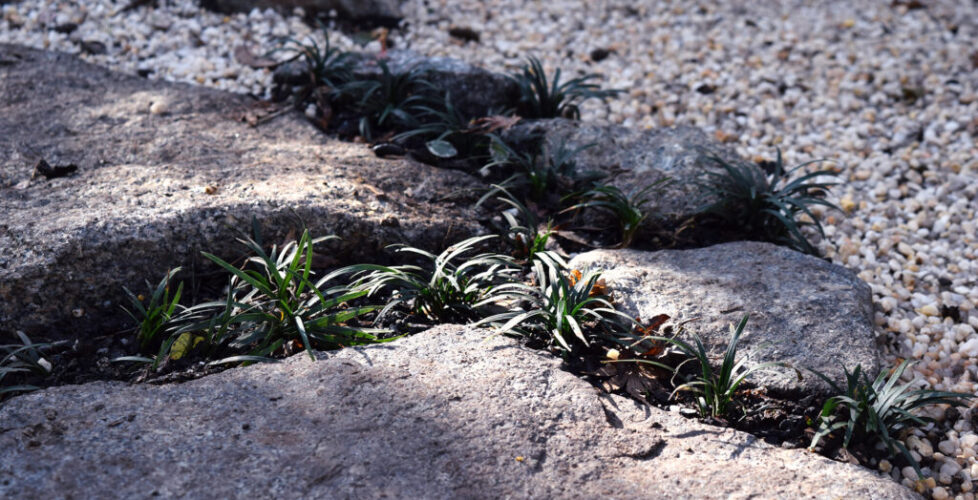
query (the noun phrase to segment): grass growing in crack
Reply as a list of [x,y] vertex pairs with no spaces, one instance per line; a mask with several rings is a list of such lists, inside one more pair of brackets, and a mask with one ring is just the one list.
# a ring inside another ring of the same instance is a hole
[[527,152],[519,152],[494,134],[491,138],[490,152],[492,160],[481,169],[482,175],[489,176],[496,170],[503,169],[516,172],[498,184],[510,189],[528,193],[529,197],[534,200],[542,200],[548,195],[558,195],[574,190],[577,184],[586,179],[577,172],[576,155],[596,144],[589,144],[575,148],[567,147],[566,143],[562,143],[554,148],[549,147],[541,141]]
[[144,299],[142,295],[137,295],[124,287],[124,291],[130,302],[130,309],[123,307],[126,312],[136,323],[135,333],[140,353],[145,354],[152,354],[158,349],[168,335],[167,330],[171,328],[174,318],[184,308],[179,303],[183,289],[182,281],[171,294],[171,286],[174,276],[182,270],[178,267],[167,272],[163,279],[159,282],[150,295],[147,304],[143,304]]
[[585,208],[593,208],[609,212],[614,217],[618,224],[621,238],[618,248],[624,248],[630,246],[638,230],[650,214],[643,209],[652,200],[651,196],[655,189],[660,187],[669,180],[664,178],[640,189],[636,189],[626,194],[617,187],[609,185],[599,184],[580,195],[582,201],[564,210],[565,213]]
[[657,361],[641,359],[622,360],[619,362],[631,362],[648,364],[671,371],[679,375],[685,364],[695,362],[698,366],[697,372],[687,377],[685,381],[674,389],[673,396],[680,391],[687,391],[694,394],[698,410],[701,416],[722,418],[728,415],[735,401],[737,390],[749,376],[755,372],[776,367],[791,368],[788,364],[777,362],[760,363],[747,368],[745,358],[737,360],[737,351],[740,339],[750,316],[745,315],[735,328],[731,324],[731,334],[721,365],[715,368],[701,339],[694,335],[692,344],[673,337],[653,336],[641,336],[633,345],[646,344],[650,342],[664,342],[677,348],[687,359],[674,368]]
[[905,457],[920,477],[924,478],[919,464],[900,440],[901,435],[917,426],[923,426],[934,421],[928,417],[916,415],[914,411],[925,406],[944,404],[960,407],[976,396],[972,394],[921,389],[912,390],[912,383],[898,384],[899,380],[911,363],[905,360],[889,374],[884,371],[871,381],[859,365],[851,372],[845,367],[846,387],[841,387],[825,375],[815,370],[810,370],[830,385],[838,394],[825,402],[818,417],[818,426],[809,449],[814,449],[822,439],[839,430],[844,430],[843,448],[848,448],[853,439],[863,439],[882,443],[892,456],[898,451]]
[[757,364],[750,367],[745,367],[746,359],[737,360],[737,350],[740,338],[750,316],[745,315],[736,327],[731,329],[731,336],[719,369],[714,369],[711,363],[706,350],[700,338],[694,336],[695,346],[674,338],[659,337],[660,339],[677,347],[688,357],[699,365],[699,373],[675,389],[675,391],[689,391],[696,395],[697,408],[702,416],[721,417],[727,415],[734,401],[737,389],[752,373],[775,367],[788,367],[788,365],[778,362],[770,362]]
[[415,247],[399,246],[396,251],[417,255],[430,262],[424,267],[412,265],[386,266],[371,264],[358,264],[341,269],[336,273],[353,273],[357,281],[353,286],[355,292],[375,296],[385,291],[390,294],[387,304],[379,314],[379,319],[394,308],[402,308],[433,321],[446,322],[467,322],[480,317],[480,307],[496,301],[500,284],[510,281],[518,270],[510,257],[492,253],[485,253],[469,256],[479,245],[495,236],[490,235],[470,238],[454,245],[437,255]]
[[425,113],[435,89],[427,79],[425,70],[417,66],[411,68],[406,71],[397,73],[392,72],[385,60],[377,60],[381,73],[378,79],[357,80],[349,82],[340,89],[341,93],[353,96],[355,100],[354,108],[360,114],[359,129],[361,136],[370,142],[382,131],[418,128],[421,124],[419,117]]
[[371,332],[347,326],[346,323],[375,310],[375,306],[353,307],[344,304],[363,296],[365,292],[350,291],[345,285],[321,290],[326,283],[341,275],[333,272],[315,283],[310,280],[314,244],[338,237],[330,236],[314,239],[305,230],[297,242],[289,242],[280,249],[273,247],[271,252],[266,254],[260,245],[250,238],[241,240],[255,255],[247,260],[251,268],[240,269],[212,254],[204,253],[205,256],[232,274],[231,300],[242,310],[231,319],[238,327],[229,347],[246,349],[249,357],[266,358],[290,341],[299,341],[313,360],[313,349],[334,349],[340,347],[373,343],[379,339]]
[[337,89],[351,80],[353,76],[352,71],[353,65],[351,53],[332,46],[326,29],[322,28],[325,43],[321,46],[312,36],[304,43],[294,38],[286,38],[282,47],[271,52],[284,52],[291,55],[290,60],[303,59],[310,80],[308,84],[311,88],[325,86],[331,89]]
[[511,208],[502,211],[501,215],[508,225],[504,230],[506,239],[513,248],[515,257],[525,262],[531,262],[537,254],[544,251],[548,241],[554,232],[553,222],[549,221],[545,224],[540,223],[536,214],[504,187],[494,184],[488,192],[478,202],[477,207],[494,195],[496,200]]
[[454,106],[450,93],[446,92],[443,99],[437,99],[425,104],[418,106],[420,125],[394,136],[392,140],[396,142],[408,141],[413,138],[419,138],[424,141],[426,149],[437,158],[444,159],[459,157],[473,159],[487,156],[490,140],[482,130],[474,126],[466,116]]
[[580,104],[591,99],[607,100],[616,96],[623,91],[615,89],[602,89],[592,81],[600,78],[595,73],[561,82],[561,69],[557,69],[551,78],[548,78],[539,60],[533,57],[529,57],[519,73],[510,77],[518,86],[520,94],[517,110],[519,116],[530,119],[563,117],[573,119],[580,119]]
[[[788,170],[784,168],[779,149],[773,170],[770,174],[765,174],[757,168],[747,164],[732,164],[716,156],[709,156],[709,160],[722,168],[722,172],[706,172],[711,181],[702,186],[717,200],[699,209],[700,214],[718,218],[725,223],[742,231],[747,238],[773,242],[810,254],[816,254],[817,250],[800,231],[803,226],[811,226],[824,236],[822,225],[809,207],[819,205],[832,209],[839,210],[836,206],[823,198],[825,192],[837,183],[815,182],[815,178],[825,175],[834,175],[832,171],[822,170],[791,178],[793,173],[806,166],[822,160],[817,160],[804,163]],[[801,214],[807,215],[810,220],[799,220]]]
[[52,367],[51,363],[42,356],[42,352],[55,344],[48,343],[33,343],[23,332],[16,332],[18,343],[0,345],[0,398],[15,393],[37,390],[37,386],[27,384],[9,383],[9,379],[24,374],[34,374],[44,376],[50,374]]
[[127,356],[115,360],[149,363],[154,370],[167,360],[178,360],[193,351],[205,357],[230,355],[211,363],[226,363],[270,361],[276,353],[288,352],[287,346],[303,349],[313,358],[313,349],[328,349],[379,342],[377,330],[354,327],[347,324],[377,309],[373,306],[351,306],[347,304],[364,296],[368,292],[352,291],[343,285],[326,288],[326,284],[343,275],[334,272],[312,283],[313,245],[336,237],[313,238],[305,230],[299,240],[289,242],[266,253],[260,244],[250,238],[240,239],[254,254],[239,268],[212,254],[202,254],[231,274],[225,299],[184,308],[174,315],[177,298],[167,299],[164,285],[176,271],[170,273],[154,294],[164,298],[161,303],[170,304],[165,310],[166,322],[154,321],[152,331],[159,346],[154,353],[142,352],[143,356]]
[[534,284],[510,283],[500,287],[501,295],[505,295],[514,306],[508,311],[485,318],[478,323],[495,325],[499,333],[514,333],[556,349],[566,355],[589,345],[596,340],[606,340],[617,332],[622,330],[622,324],[632,322],[631,318],[615,309],[605,291],[598,271],[590,271],[582,275],[579,271],[568,270],[565,262],[553,252],[538,252],[532,267]]

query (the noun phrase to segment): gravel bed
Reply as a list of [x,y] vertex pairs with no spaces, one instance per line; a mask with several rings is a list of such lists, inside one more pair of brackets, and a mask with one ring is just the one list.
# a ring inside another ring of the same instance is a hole
[[[975,213],[978,195],[978,3],[960,0],[926,2],[927,8],[913,8],[918,2],[764,1],[726,5],[689,0],[660,2],[562,0],[547,2],[523,0],[407,0],[403,30],[391,34],[396,46],[478,62],[493,70],[512,71],[527,54],[540,57],[548,68],[573,73],[595,72],[605,76],[606,85],[627,90],[626,96],[607,104],[586,104],[582,118],[648,128],[678,124],[697,125],[751,158],[773,158],[775,147],[782,148],[788,166],[815,158],[830,159],[842,183],[830,196],[846,213],[825,213],[827,238],[818,245],[829,259],[857,271],[872,287],[878,310],[876,321],[892,362],[905,357],[919,360],[911,374],[923,387],[978,393],[978,273]],[[276,36],[308,37],[310,30],[297,16],[282,16],[271,11],[225,16],[204,12],[185,0],[113,14],[123,6],[104,0],[69,1],[29,0],[1,7],[0,41],[84,54],[85,59],[128,72],[265,96],[271,77],[269,70],[247,68],[233,60],[234,48],[244,43],[259,53],[274,47]],[[975,499],[973,478],[978,477],[978,416],[972,408],[947,431],[927,430],[907,441],[915,453],[932,460],[927,484],[915,486],[913,470],[897,470],[884,461],[878,468],[911,487],[922,485],[933,498]],[[479,34],[479,42],[465,42],[448,34],[452,27],[468,28]],[[351,38],[336,33],[331,41],[344,48],[357,46]],[[365,48],[378,51],[377,41]]]

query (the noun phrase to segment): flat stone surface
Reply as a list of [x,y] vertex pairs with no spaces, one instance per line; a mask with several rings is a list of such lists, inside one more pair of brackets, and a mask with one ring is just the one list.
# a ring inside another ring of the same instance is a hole
[[300,354],[277,364],[235,369],[187,383],[161,386],[96,383],[51,389],[14,398],[0,408],[0,498],[139,498],[152,496],[194,498],[573,498],[828,498],[917,499],[911,491],[866,469],[832,461],[808,452],[772,447],[742,432],[705,425],[616,396],[600,395],[591,385],[559,368],[560,362],[549,355],[519,347],[517,341],[467,327],[443,326],[393,343],[328,353],[318,362]]
[[[697,183],[706,180],[704,173],[707,169],[723,170],[704,158],[708,155],[718,156],[732,163],[748,163],[731,149],[710,138],[698,128],[685,126],[644,130],[615,125],[583,122],[559,118],[543,120],[528,120],[521,122],[503,135],[504,139],[519,142],[535,134],[542,134],[552,151],[561,145],[572,150],[593,144],[594,146],[581,151],[576,158],[578,172],[599,172],[607,175],[600,181],[618,187],[626,193],[666,178],[672,180],[652,194],[646,210],[667,226],[675,226],[692,217],[698,209],[709,201],[706,191]],[[648,223],[657,221],[651,217]]]
[[[279,242],[305,225],[315,235],[337,234],[343,240],[321,250],[339,262],[376,258],[387,244],[406,242],[433,250],[481,231],[471,207],[472,200],[460,194],[477,185],[469,176],[402,159],[380,160],[364,145],[335,141],[319,132],[300,115],[291,112],[253,128],[241,120],[243,115],[267,113],[260,103],[247,97],[187,85],[158,82],[113,73],[70,56],[0,44],[0,215],[0,330],[52,333],[49,326],[58,325],[62,334],[101,328],[112,318],[125,318],[119,307],[122,286],[142,287],[145,279],[156,283],[170,267],[204,265],[200,249],[228,257],[239,256],[243,247],[234,238],[249,232],[253,215],[263,225],[265,242]],[[78,171],[61,178],[32,177],[35,161],[42,157],[53,166],[75,164]]]
[[[740,342],[740,356],[749,356],[753,363],[778,361],[815,369],[842,383],[844,379],[843,365],[851,369],[860,363],[865,371],[875,375],[880,368],[879,350],[874,333],[871,289],[850,271],[820,259],[768,243],[754,242],[732,242],[694,250],[669,250],[654,252],[630,250],[598,250],[576,256],[569,264],[576,269],[601,268],[620,309],[646,321],[658,314],[668,314],[674,323],[691,320],[685,327],[686,333],[699,335],[710,350],[721,358],[730,337],[729,325],[738,323],[745,313],[751,317]],[[778,391],[815,393],[828,391],[830,386],[803,369],[804,378],[800,382],[794,372],[783,370],[775,372],[756,372],[749,380]]]

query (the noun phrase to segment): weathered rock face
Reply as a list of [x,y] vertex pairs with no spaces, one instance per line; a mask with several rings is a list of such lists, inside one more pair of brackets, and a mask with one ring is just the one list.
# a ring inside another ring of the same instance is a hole
[[568,149],[575,149],[591,144],[595,145],[580,152],[576,157],[578,172],[600,172],[608,175],[601,181],[617,186],[625,192],[642,188],[663,178],[672,179],[669,183],[660,188],[647,206],[648,212],[653,213],[668,226],[677,225],[694,215],[697,209],[709,201],[706,191],[697,183],[704,180],[704,170],[720,168],[704,159],[710,155],[718,156],[729,162],[747,164],[735,152],[708,137],[699,129],[692,127],[663,128],[645,131],[621,126],[595,124],[563,119],[522,121],[502,136],[512,143],[524,142],[531,136],[541,134],[552,150],[562,144]]
[[[0,44],[0,136],[0,308],[0,330],[23,329],[29,333],[57,323],[65,334],[105,325],[105,318],[121,318],[118,302],[122,286],[141,287],[145,280],[158,281],[169,267],[201,265],[200,249],[230,257],[240,255],[239,234],[250,232],[253,215],[263,225],[265,242],[281,242],[288,232],[306,226],[314,235],[337,234],[343,240],[321,250],[338,261],[375,258],[386,244],[405,242],[433,249],[481,231],[468,199],[445,199],[444,195],[476,185],[466,175],[405,160],[378,160],[367,147],[328,139],[297,114],[287,114],[254,128],[240,121],[242,114],[267,112],[250,98],[185,85],[157,82],[116,74],[68,56]],[[32,177],[35,161],[42,156],[51,166],[78,165],[75,172],[61,178]]]
[[[851,369],[860,363],[865,371],[876,373],[881,365],[873,328],[873,311],[871,289],[850,271],[822,260],[767,243],[753,242],[733,242],[695,250],[673,250],[653,252],[600,250],[578,255],[569,264],[576,269],[600,268],[621,309],[646,320],[658,314],[668,314],[676,322],[693,320],[684,327],[687,334],[698,334],[713,352],[722,356],[730,336],[729,325],[738,323],[745,313],[750,317],[740,344],[739,356],[749,356],[753,362],[780,361],[819,371],[842,383],[844,379],[843,365]],[[800,382],[793,371],[755,372],[750,381],[778,391],[815,393],[828,391],[828,385],[804,369]]]
[[614,498],[917,498],[912,492],[861,467],[834,462],[804,451],[775,448],[741,432],[707,426],[615,396],[602,396],[585,382],[560,369],[558,360],[498,335],[487,341],[490,332],[455,326],[443,326],[394,343],[339,351],[315,362],[300,354],[278,364],[240,368],[184,384],[159,386],[98,383],[52,389],[11,399],[0,410],[0,496],[7,498],[128,498],[150,496],[197,498],[462,498]]
[[302,7],[308,14],[319,13],[328,13],[334,9],[340,17],[347,19],[377,21],[386,24],[394,25],[402,16],[399,0],[201,0],[201,7],[220,12],[248,12],[256,8],[260,9],[273,8],[283,9],[289,12],[296,7]]

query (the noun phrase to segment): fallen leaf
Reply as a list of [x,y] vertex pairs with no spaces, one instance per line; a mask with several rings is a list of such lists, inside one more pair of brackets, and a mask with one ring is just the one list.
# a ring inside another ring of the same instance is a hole
[[608,288],[606,282],[604,278],[599,278],[594,284],[588,295],[592,297],[597,296],[604,296],[608,295]]
[[181,334],[172,345],[170,349],[170,358],[174,360],[180,360],[191,348],[192,335],[188,332],[185,333]]
[[501,130],[508,130],[522,119],[518,116],[513,116],[493,115],[476,119],[471,121],[469,127],[465,132],[474,133],[486,134]]
[[568,280],[571,287],[575,286],[577,282],[581,280],[582,274],[580,271],[575,269],[576,270],[571,270],[568,276]]
[[[638,325],[635,330],[643,336],[660,335],[660,329],[671,317],[665,314],[660,314],[651,318],[647,325],[642,326],[640,318],[636,318]],[[641,354],[644,356],[656,356],[662,353],[665,349],[665,343],[660,341],[654,341],[652,348]]]

